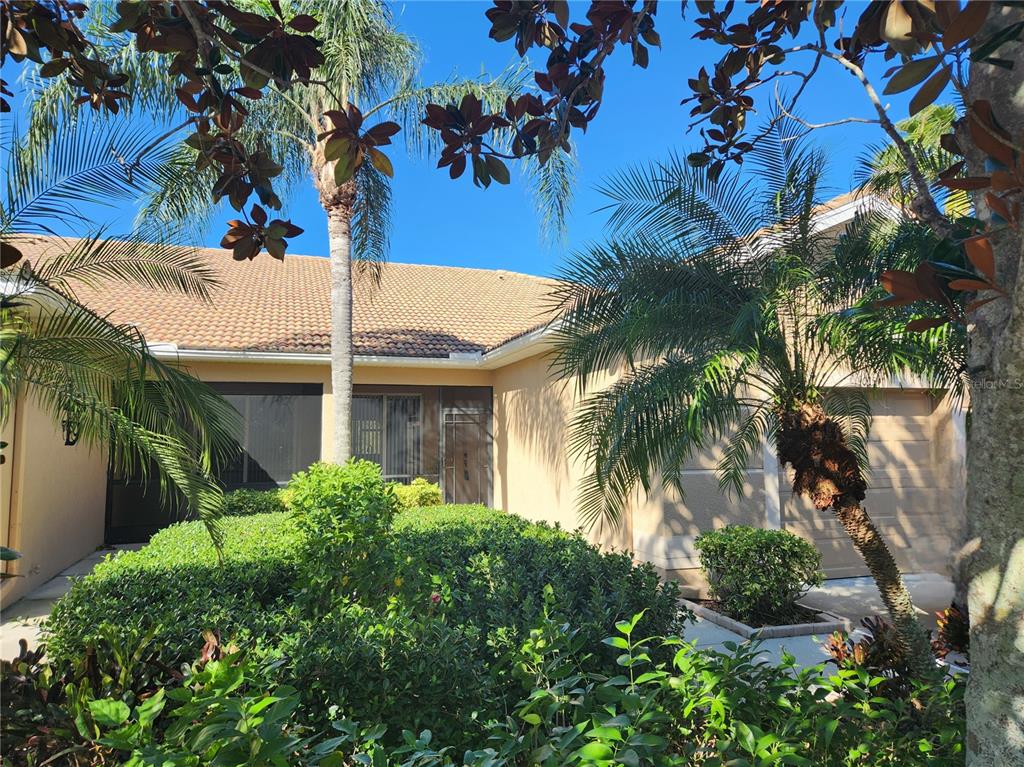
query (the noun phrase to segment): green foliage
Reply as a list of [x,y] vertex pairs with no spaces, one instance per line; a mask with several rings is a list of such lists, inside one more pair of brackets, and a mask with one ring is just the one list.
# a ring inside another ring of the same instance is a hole
[[373,602],[395,577],[388,534],[399,503],[388,484],[382,479],[380,467],[372,462],[354,459],[343,465],[319,462],[293,476],[288,486],[288,506],[295,518],[302,542],[299,557],[302,564],[299,598],[313,610],[327,610],[337,599],[350,597]]
[[810,587],[822,583],[821,554],[813,545],[798,536],[782,530],[770,530],[738,525],[732,525],[702,534],[694,542],[699,552],[701,567],[707,579],[711,596],[720,601],[725,612],[739,620],[769,623],[786,619],[794,612],[795,603]]
[[280,656],[281,667],[275,674],[302,691],[305,718],[319,726],[338,716],[384,724],[396,735],[405,727],[418,732],[425,727],[449,743],[465,743],[470,735],[481,735],[477,717],[483,720],[496,711],[491,670],[481,661],[471,639],[474,633],[465,626],[447,622],[429,602],[418,606],[404,605],[395,600],[383,609],[370,609],[355,603],[341,604],[318,618],[304,618],[285,632],[272,657]]
[[284,608],[298,571],[299,534],[294,521],[286,513],[223,518],[223,562],[219,562],[217,552],[204,528],[196,522],[178,523],[155,534],[147,546],[136,552],[122,552],[101,562],[88,577],[75,580],[69,593],[58,601],[46,625],[46,643],[50,656],[58,660],[73,660],[98,638],[98,627],[106,622],[115,623],[119,634],[156,629],[164,662],[171,666],[192,659],[201,645],[203,629],[219,629],[227,636],[244,636],[260,631],[273,612]]
[[[204,765],[267,767],[286,764],[303,745],[300,728],[292,720],[300,701],[294,688],[282,685],[269,692],[250,691],[245,687],[246,667],[234,664],[237,658],[210,661],[190,675],[182,686],[167,690],[161,688],[133,709],[118,700],[103,699],[91,701],[90,709],[102,730],[94,743],[129,755],[125,767],[162,767],[170,764],[188,767]],[[166,709],[166,720],[156,724]]]
[[[679,632],[685,615],[678,607],[678,584],[661,581],[651,564],[634,565],[627,553],[601,552],[578,534],[479,506],[469,505],[423,509],[400,515],[395,526],[396,543],[404,558],[420,563],[421,571],[438,581],[449,620],[476,627],[483,633],[481,650],[497,658],[519,643],[544,612],[544,589],[551,588],[557,601],[559,614],[576,627],[582,639],[595,647],[617,621],[646,609],[648,630],[665,634]],[[611,658],[597,654],[593,659],[595,665]]]
[[426,478],[419,477],[414,479],[407,485],[396,483],[392,484],[392,488],[402,507],[407,509],[440,505],[443,501],[439,484],[429,482]]
[[228,516],[250,516],[256,514],[267,514],[284,512],[286,507],[280,490],[256,490],[243,488],[226,493],[224,497],[223,515]]

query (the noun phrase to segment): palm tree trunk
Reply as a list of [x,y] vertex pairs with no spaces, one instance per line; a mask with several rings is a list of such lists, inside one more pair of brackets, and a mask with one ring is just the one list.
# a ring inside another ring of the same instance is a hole
[[351,428],[353,357],[352,327],[353,309],[351,241],[351,222],[355,191],[354,183],[349,182],[339,187],[333,183],[333,170],[329,164],[317,169],[316,175],[321,201],[327,215],[331,276],[331,367],[333,418],[332,441],[333,462],[342,463],[351,458]]
[[848,445],[840,425],[828,417],[819,404],[804,403],[794,408],[780,412],[777,448],[780,463],[792,465],[794,471],[793,492],[810,499],[818,510],[831,509],[867,566],[906,652],[909,666],[919,676],[934,674],[936,667],[928,633],[917,618],[913,603],[893,555],[862,504],[865,495],[866,483],[859,461]]
[[910,666],[919,677],[934,674],[936,666],[931,647],[929,634],[917,617],[913,603],[894,558],[864,507],[854,495],[846,494],[835,500],[832,506],[834,514],[848,535],[867,566],[877,587],[898,635],[906,647],[908,661]]

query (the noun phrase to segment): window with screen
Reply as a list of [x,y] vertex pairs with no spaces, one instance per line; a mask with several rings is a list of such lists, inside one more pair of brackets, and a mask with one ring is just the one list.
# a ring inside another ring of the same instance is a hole
[[357,395],[353,397],[352,418],[352,452],[355,457],[375,462],[381,465],[385,479],[407,483],[422,473],[422,401],[420,395]]
[[316,384],[291,384],[234,383],[213,385],[242,415],[243,429],[240,441],[242,450],[236,461],[217,472],[226,487],[273,487],[285,484],[295,472],[305,469],[320,458],[321,439],[322,387]]

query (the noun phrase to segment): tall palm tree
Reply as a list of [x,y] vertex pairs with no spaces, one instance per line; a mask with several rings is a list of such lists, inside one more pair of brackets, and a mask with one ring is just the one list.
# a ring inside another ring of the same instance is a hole
[[[163,502],[183,502],[191,514],[203,520],[219,544],[216,520],[222,509],[222,492],[212,475],[213,467],[237,452],[238,413],[205,383],[154,356],[136,327],[117,323],[90,310],[76,298],[75,288],[121,281],[207,299],[218,281],[191,249],[163,244],[156,230],[137,231],[123,238],[106,238],[102,228],[75,240],[52,236],[55,225],[92,226],[83,207],[137,200],[161,165],[161,151],[128,172],[124,160],[152,138],[125,125],[115,130],[82,122],[62,126],[43,154],[35,154],[20,140],[7,141],[6,182],[0,213],[0,422],[5,424],[19,395],[31,398],[77,441],[107,446],[112,467],[158,481]],[[22,252],[33,236],[50,235],[48,253],[34,262]]]
[[[414,41],[397,30],[389,7],[378,0],[299,0],[286,4],[289,12],[310,14],[320,22],[314,33],[321,42],[325,62],[315,72],[317,83],[292,88],[285,92],[270,87],[263,98],[253,103],[243,130],[253,146],[264,145],[283,168],[283,178],[289,185],[312,176],[327,218],[331,271],[332,330],[331,347],[334,461],[344,462],[351,453],[352,329],[352,290],[353,262],[370,265],[387,260],[390,216],[390,164],[363,163],[353,178],[338,183],[335,176],[336,161],[327,159],[322,135],[333,127],[323,113],[357,105],[367,126],[381,120],[396,120],[411,151],[418,152],[438,141],[435,131],[425,130],[420,123],[427,103],[458,103],[466,93],[473,93],[492,110],[500,109],[508,96],[521,92],[524,69],[511,70],[494,79],[479,78],[424,85],[418,82],[419,51]],[[141,218],[188,223],[208,220],[214,209],[211,199],[212,171],[195,172],[195,151],[183,145],[164,167],[164,185],[141,211]],[[128,37],[105,33],[99,24],[92,31],[112,48],[107,58],[132,77],[134,103],[129,105],[171,120],[180,108],[171,79],[160,76],[159,55],[138,53]],[[571,164],[564,153],[531,169],[539,209],[547,220],[563,218],[571,191]],[[54,77],[36,98],[32,133],[42,144],[53,116],[68,109],[72,97],[63,79]],[[252,0],[252,5],[270,11],[268,4]]]
[[[717,182],[677,158],[624,173],[608,183],[611,239],[573,256],[561,275],[556,350],[557,369],[575,381],[585,399],[574,420],[571,448],[592,467],[579,506],[584,521],[617,520],[629,495],[639,484],[648,491],[657,480],[682,493],[685,463],[692,454],[721,439],[726,445],[718,470],[722,490],[741,493],[748,460],[765,439],[774,440],[780,464],[793,468],[793,492],[810,500],[818,510],[831,509],[864,560],[918,671],[934,668],[927,633],[920,624],[894,558],[863,505],[870,406],[864,394],[835,388],[855,375],[864,382],[910,369],[959,386],[955,362],[939,363],[940,355],[955,361],[958,345],[939,329],[919,336],[901,331],[902,325],[845,313],[828,314],[829,307],[847,307],[887,261],[898,261],[903,251],[881,255],[869,245],[886,224],[877,216],[861,217],[841,243],[815,225],[825,159],[781,131],[750,156],[751,177],[725,173]],[[590,391],[596,374],[610,366],[624,366],[625,374],[607,389]]]

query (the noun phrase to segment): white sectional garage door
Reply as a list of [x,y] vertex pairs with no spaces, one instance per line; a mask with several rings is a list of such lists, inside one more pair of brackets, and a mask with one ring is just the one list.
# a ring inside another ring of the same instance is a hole
[[[871,469],[865,507],[884,535],[903,572],[947,572],[960,519],[956,467],[956,438],[950,412],[928,393],[920,391],[889,390],[875,395],[873,400],[873,419],[869,449]],[[823,565],[829,578],[867,575],[866,568],[841,527],[830,512],[819,512],[802,499],[793,497],[789,478],[784,471],[780,473],[780,495],[783,527],[814,542],[823,553]]]

